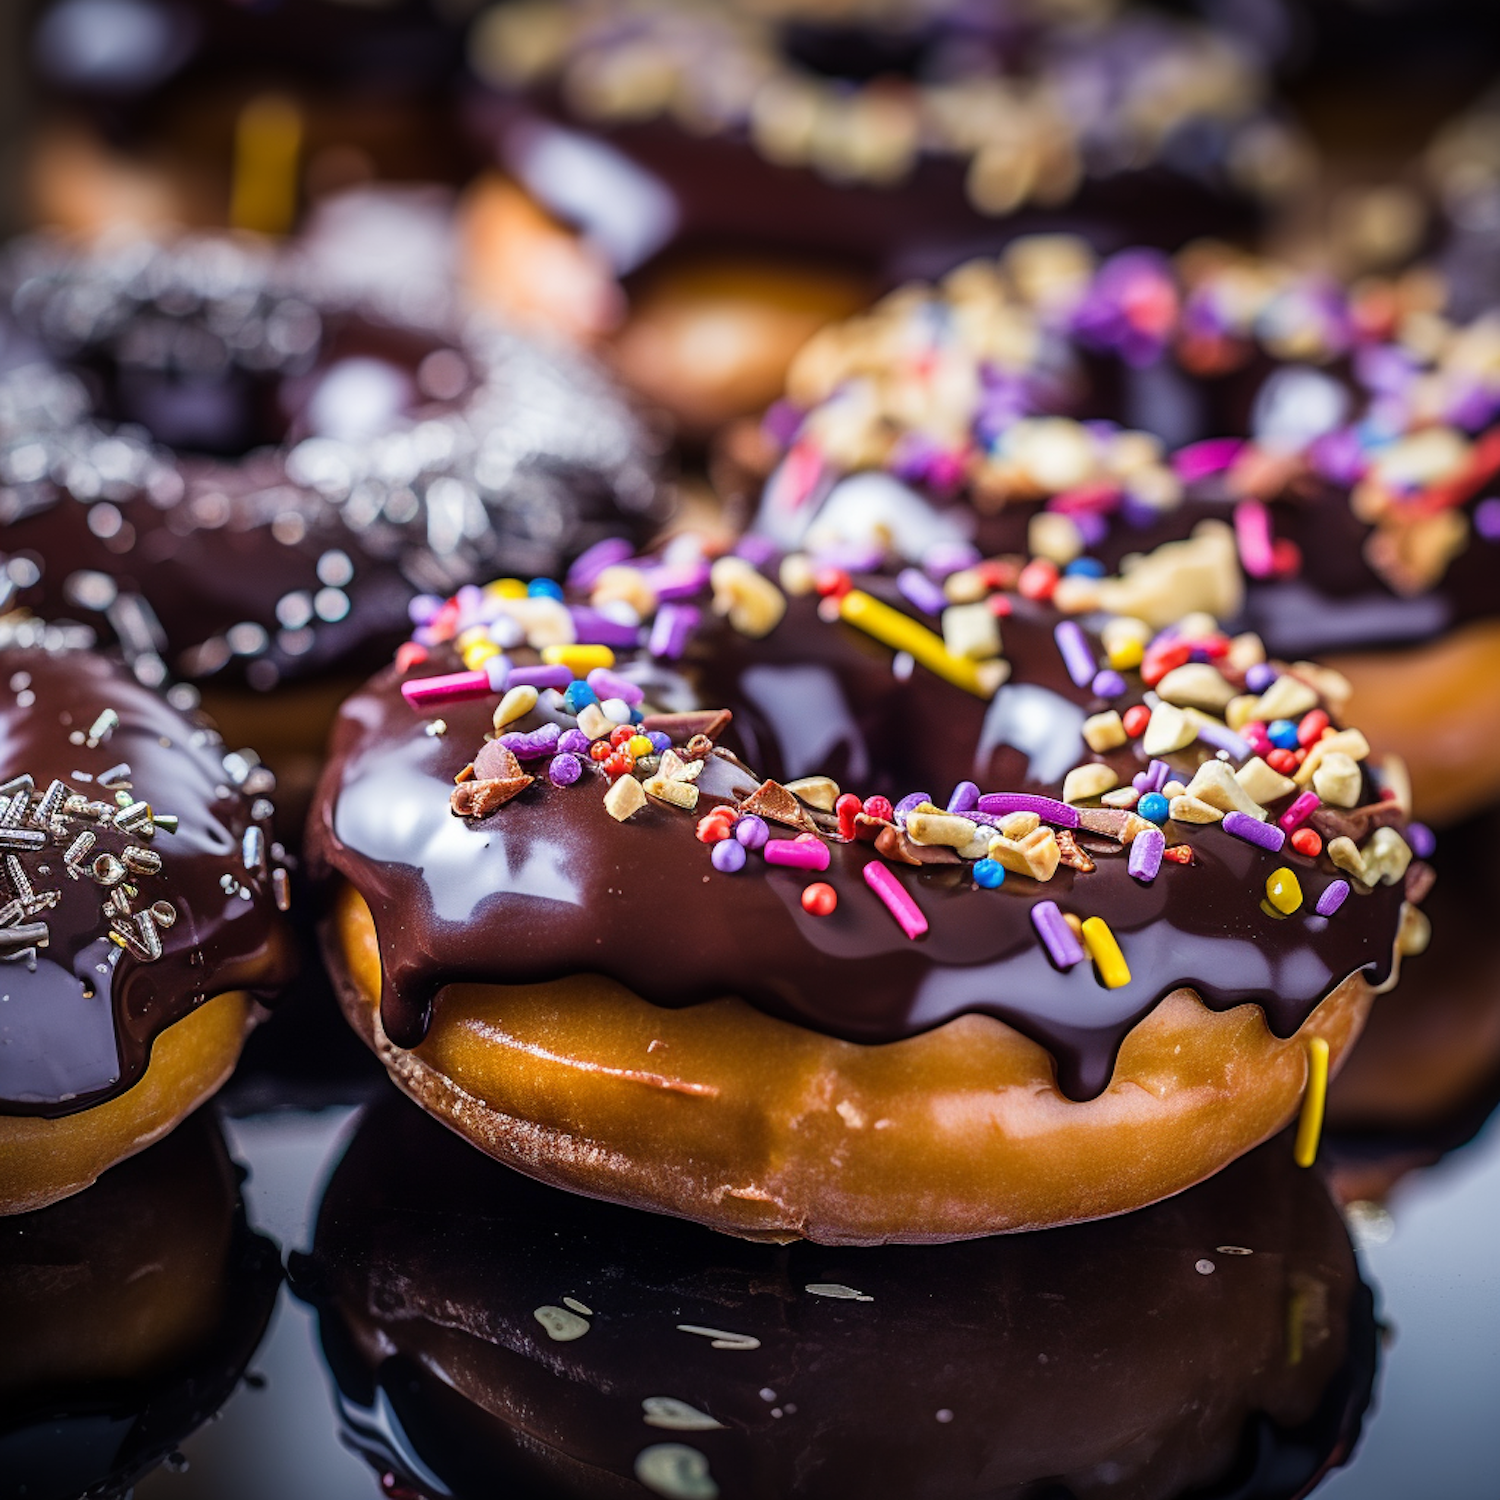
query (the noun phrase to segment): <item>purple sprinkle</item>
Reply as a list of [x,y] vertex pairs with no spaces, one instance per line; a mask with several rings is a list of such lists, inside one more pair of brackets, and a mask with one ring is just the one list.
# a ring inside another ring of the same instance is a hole
[[884,550],[876,545],[854,541],[832,541],[817,549],[812,555],[814,566],[819,569],[837,569],[852,573],[879,571],[885,560]]
[[1279,675],[1273,666],[1267,663],[1256,663],[1247,669],[1245,676],[1245,684],[1248,691],[1257,694],[1263,694],[1277,679]]
[[638,644],[641,627],[614,619],[588,606],[572,606],[569,611],[574,625],[576,643],[632,648]]
[[897,587],[903,596],[917,608],[932,616],[940,616],[948,603],[943,590],[918,568],[907,567],[899,573],[896,580]]
[[783,399],[773,403],[762,419],[762,429],[779,447],[790,446],[803,420],[803,412],[792,403]]
[[594,544],[581,553],[568,570],[566,580],[570,587],[580,590],[589,590],[607,568],[624,563],[632,556],[633,548],[628,540],[618,537],[610,537]]
[[1064,620],[1055,627],[1054,637],[1068,673],[1076,687],[1086,687],[1093,681],[1097,668],[1097,662],[1081,627],[1073,620]]
[[1154,759],[1149,762],[1146,772],[1149,782],[1146,791],[1159,793],[1171,777],[1171,768],[1168,763],[1159,759]]
[[1091,689],[1095,695],[1108,699],[1118,697],[1125,692],[1127,686],[1123,677],[1115,670],[1107,668],[1098,672],[1092,680]]
[[1280,827],[1257,819],[1243,812],[1235,810],[1226,814],[1222,824],[1224,830],[1237,838],[1273,853],[1279,852],[1285,843],[1286,835]]
[[1198,724],[1198,738],[1216,749],[1226,750],[1233,758],[1243,761],[1251,757],[1252,749],[1250,743],[1225,725],[1217,721],[1205,719]]
[[429,647],[440,644],[439,636],[430,628],[426,626],[418,626],[414,631],[412,638],[416,643],[425,647]]
[[574,679],[572,671],[568,668],[560,665],[538,665],[514,668],[509,675],[509,686],[529,685],[537,688],[539,692],[548,689],[564,690]]
[[562,753],[554,756],[548,767],[548,775],[551,782],[558,787],[568,786],[578,781],[582,773],[582,764],[577,755],[570,753]]
[[925,792],[914,792],[904,797],[896,804],[894,809],[895,821],[899,826],[904,827],[906,817],[918,807],[931,801],[930,795]]
[[650,632],[648,650],[651,655],[660,658],[675,659],[681,656],[689,638],[701,620],[701,614],[697,606],[669,603],[661,606],[657,613]]
[[757,815],[751,814],[738,820],[734,828],[734,837],[740,845],[751,850],[758,850],[764,847],[769,837],[769,829],[767,823]]
[[955,788],[947,804],[947,811],[951,814],[965,814],[977,808],[980,800],[979,788],[971,781],[962,781]]
[[477,585],[467,584],[459,588],[455,597],[458,608],[457,627],[460,632],[478,622],[485,602],[485,595]]
[[960,542],[936,543],[927,549],[922,558],[922,567],[931,579],[940,581],[953,573],[973,566],[980,561],[980,553],[972,544]]
[[1055,902],[1042,900],[1034,905],[1031,912],[1032,921],[1044,946],[1052,960],[1059,968],[1068,969],[1081,962],[1085,956],[1082,944],[1064,918]]
[[1476,507],[1474,513],[1474,522],[1476,530],[1483,539],[1491,542],[1500,541],[1500,498],[1491,497],[1480,502]]
[[1150,773],[1146,771],[1142,771],[1135,774],[1132,780],[1132,785],[1138,793],[1145,794],[1153,790]]
[[652,745],[654,752],[659,755],[664,753],[671,745],[671,737],[660,731],[648,731],[646,737]]
[[1007,792],[981,795],[977,808],[982,813],[999,816],[1019,811],[1034,811],[1045,823],[1074,829],[1079,826],[1079,814],[1077,809],[1058,800],[1033,794]]
[[501,654],[490,658],[483,664],[490,690],[495,693],[503,693],[509,684],[513,668],[509,658]]
[[1437,844],[1436,836],[1428,826],[1419,822],[1413,822],[1407,828],[1405,838],[1415,857],[1422,859],[1428,859],[1434,854]]
[[645,694],[639,686],[603,667],[591,669],[587,676],[586,681],[600,699],[618,698],[633,706],[642,702]]
[[710,569],[706,561],[688,565],[666,566],[645,570],[648,582],[659,600],[669,602],[693,597],[701,592],[709,583]]
[[1347,898],[1350,888],[1348,882],[1340,878],[1330,883],[1319,896],[1315,909],[1318,915],[1328,917],[1337,912]]
[[713,866],[722,873],[731,874],[741,871],[747,862],[747,855],[745,846],[733,839],[721,839],[714,843],[710,856]]
[[510,750],[520,760],[534,759],[556,753],[562,732],[557,724],[549,723],[530,733],[514,733],[502,735],[497,743]]
[[558,743],[559,754],[588,755],[591,743],[588,736],[578,729],[574,728],[564,732]]
[[433,620],[443,606],[444,601],[436,596],[429,594],[419,594],[410,600],[407,607],[409,619],[413,625],[427,625]]
[[1158,827],[1141,831],[1131,843],[1128,861],[1128,874],[1146,883],[1153,882],[1160,870],[1165,848],[1165,835]]
[[741,537],[734,549],[734,555],[749,562],[757,568],[763,568],[772,561],[776,554],[776,545],[771,538],[753,533]]

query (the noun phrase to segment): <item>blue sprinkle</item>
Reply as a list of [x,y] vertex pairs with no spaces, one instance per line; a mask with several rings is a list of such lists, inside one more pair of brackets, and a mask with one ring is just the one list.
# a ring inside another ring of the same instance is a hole
[[671,745],[671,740],[668,735],[660,731],[649,731],[646,736],[650,741],[656,754],[663,754]]
[[1280,749],[1294,750],[1298,747],[1297,726],[1293,721],[1286,719],[1279,719],[1271,722],[1267,730],[1268,737],[1273,745]]
[[584,679],[576,679],[563,691],[562,700],[567,712],[577,716],[585,706],[599,702],[597,695]]
[[1090,557],[1081,557],[1068,564],[1064,571],[1066,576],[1077,576],[1095,578],[1103,578],[1106,573],[1105,565],[1098,559]]
[[1000,863],[990,858],[984,858],[975,863],[972,871],[973,877],[977,884],[986,889],[996,889],[1004,882],[1006,871]]
[[560,601],[564,598],[564,592],[562,586],[554,580],[546,578],[532,579],[527,588],[528,597],[545,597]]
[[1141,816],[1157,824],[1165,822],[1169,815],[1170,807],[1168,799],[1159,792],[1152,792],[1141,797],[1135,809]]
[[642,709],[638,706],[632,706],[630,710],[630,722],[633,724],[639,724],[643,722],[645,715]]

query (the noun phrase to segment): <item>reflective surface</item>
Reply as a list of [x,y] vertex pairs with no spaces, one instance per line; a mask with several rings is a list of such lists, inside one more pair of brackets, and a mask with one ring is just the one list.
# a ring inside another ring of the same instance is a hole
[[[1385,1210],[1363,1204],[1347,1217],[1384,1332],[1373,1408],[1368,1411],[1352,1462],[1324,1481],[1318,1493],[1353,1500],[1437,1494],[1456,1500],[1491,1496],[1500,1466],[1500,1429],[1493,1419],[1493,1393],[1500,1388],[1500,1273],[1493,1250],[1500,1233],[1500,1137],[1492,1121],[1475,1140],[1396,1184]],[[381,1494],[376,1472],[340,1442],[336,1389],[320,1350],[315,1313],[284,1288],[266,1338],[250,1363],[250,1375],[211,1422],[180,1443],[181,1459],[157,1470],[135,1488],[140,1500],[264,1500],[265,1496],[366,1500]],[[232,1152],[250,1171],[243,1190],[251,1223],[290,1253],[313,1251],[315,1221],[327,1184],[368,1114],[358,1098],[392,1109],[390,1091],[351,1054],[341,1102],[318,1110],[270,1107],[278,1096],[306,1102],[308,1090],[296,1081],[239,1078],[228,1100],[232,1109],[254,1108],[224,1122]],[[1369,1159],[1342,1155],[1341,1182],[1370,1182]],[[556,1203],[559,1224],[577,1220],[575,1204],[524,1188],[527,1203]],[[506,1305],[506,1282],[496,1276],[492,1310],[498,1323],[518,1311]],[[1117,1380],[1125,1386],[1135,1379],[1128,1360],[1115,1353]],[[977,1496],[1008,1492],[977,1481],[955,1493]],[[515,1288],[523,1303],[516,1326],[531,1322],[532,1297]],[[539,1341],[541,1347],[578,1354],[587,1345]],[[1199,1337],[1223,1335],[1218,1322],[1205,1318]],[[494,1494],[521,1495],[496,1473]],[[695,1435],[659,1431],[654,1439],[693,1441]],[[639,1245],[621,1245],[620,1262],[628,1266]],[[435,1160],[450,1158],[446,1139],[434,1148]],[[1230,1489],[1235,1494],[1284,1493],[1274,1489]],[[654,1233],[655,1223],[641,1220],[643,1241]],[[652,1429],[641,1426],[642,1446],[653,1440]],[[414,1234],[424,1234],[426,1221],[418,1212]],[[866,1347],[860,1356],[874,1364],[878,1352]],[[629,1481],[620,1481],[620,1494],[637,1492]],[[429,1128],[415,1119],[416,1139]],[[865,1252],[838,1252],[844,1262]],[[606,1210],[627,1225],[632,1216]]]

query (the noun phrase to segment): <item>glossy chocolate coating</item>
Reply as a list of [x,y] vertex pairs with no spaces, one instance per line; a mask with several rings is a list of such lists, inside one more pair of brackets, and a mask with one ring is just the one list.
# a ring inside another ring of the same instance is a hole
[[[771,1014],[850,1041],[874,1043],[915,1035],[969,1011],[995,1015],[1049,1049],[1068,1095],[1090,1098],[1107,1086],[1123,1036],[1167,994],[1187,984],[1216,1011],[1254,1001],[1277,1036],[1290,1036],[1336,983],[1361,970],[1375,983],[1388,977],[1403,894],[1389,885],[1354,894],[1331,921],[1309,915],[1318,895],[1339,873],[1325,856],[1267,855],[1214,827],[1172,830],[1195,850],[1191,867],[1167,863],[1153,884],[1137,883],[1116,845],[1085,875],[1063,866],[1046,886],[1012,874],[999,892],[977,888],[966,865],[890,866],[930,921],[929,934],[909,942],[860,876],[873,845],[834,842],[825,876],[754,864],[739,875],[720,875],[693,834],[695,817],[654,804],[621,825],[602,806],[603,777],[591,766],[579,784],[560,789],[539,781],[488,819],[469,825],[448,811],[455,776],[475,757],[490,726],[490,698],[442,705],[446,733],[432,736],[402,697],[396,672],[385,671],[343,708],[308,833],[315,865],[347,878],[373,910],[384,975],[382,1022],[398,1046],[419,1043],[441,986],[462,979],[523,984],[597,971],[655,1003],[676,1008],[733,993]],[[641,667],[649,705],[730,707],[737,717],[728,739],[756,768],[785,779],[823,771],[862,795],[928,790],[941,805],[956,782],[1057,796],[1065,773],[1089,755],[1080,734],[1085,714],[1140,701],[1140,684],[1109,706],[1066,677],[1047,612],[1021,605],[1002,632],[1013,675],[988,706],[918,669],[907,684],[891,676],[892,652],[849,626],[816,621],[811,599],[794,599],[783,623],[764,641],[752,642],[715,623],[693,647],[684,674]],[[1047,897],[1082,916],[1103,916],[1122,944],[1134,977],[1125,987],[1105,989],[1087,963],[1059,972],[1036,939],[1028,897]],[[1265,878],[1283,863],[1296,870],[1309,904],[1285,920],[1262,911]],[[722,762],[698,809],[753,787],[759,778]],[[812,879],[828,880],[840,897],[832,917],[805,914],[799,894]],[[1137,740],[1107,756],[1123,784],[1146,765]],[[1187,778],[1209,750],[1199,743],[1167,759]],[[440,652],[421,673],[455,665]]]
[[162,1142],[114,1167],[87,1190],[48,1208],[0,1220],[0,1470],[5,1494],[52,1500],[81,1495],[121,1497],[228,1400],[265,1332],[282,1276],[277,1248],[246,1225],[236,1174],[212,1110],[193,1115]]
[[[211,997],[239,989],[270,996],[289,978],[295,966],[289,929],[275,902],[268,808],[257,809],[254,771],[226,755],[223,743],[100,655],[18,648],[0,652],[0,781],[29,774],[36,784],[21,831],[43,831],[30,818],[54,778],[91,800],[113,803],[116,795],[91,779],[125,762],[130,768],[130,796],[179,819],[176,832],[125,835],[79,816],[40,850],[15,853],[35,893],[56,890],[57,902],[19,920],[46,923],[48,937],[29,963],[22,955],[0,968],[0,1113],[56,1117],[76,1113],[122,1093],[143,1076],[155,1038]],[[113,942],[101,905],[111,893],[90,877],[86,861],[134,842],[161,858],[160,873],[139,876],[136,912],[162,899],[172,904],[176,918],[159,932],[162,956],[147,963]],[[92,827],[99,838],[75,877],[63,859],[74,836]],[[118,724],[91,749],[84,739],[107,708],[118,714]],[[255,828],[264,852],[254,869],[246,855],[246,836]],[[16,896],[13,871],[5,858],[7,902]],[[233,776],[249,770],[242,787]]]
[[[390,1493],[583,1497],[623,1493],[643,1449],[676,1442],[697,1451],[723,1496],[897,1495],[1022,1497],[1047,1492],[1148,1498],[1302,1494],[1349,1453],[1370,1395],[1377,1348],[1370,1301],[1341,1221],[1317,1175],[1296,1170],[1283,1137],[1174,1199],[1109,1222],[939,1246],[846,1250],[758,1245],[551,1190],[498,1167],[404,1100],[371,1111],[324,1195],[312,1255],[293,1258],[293,1286],[319,1309],[324,1351],[341,1394],[347,1438],[388,1480]],[[692,1430],[648,1425],[644,1415],[669,1397],[720,1425]],[[534,1310],[560,1310],[580,1336],[552,1340]],[[718,1347],[683,1324],[757,1340],[758,1347]],[[869,1301],[811,1293],[832,1284]]]

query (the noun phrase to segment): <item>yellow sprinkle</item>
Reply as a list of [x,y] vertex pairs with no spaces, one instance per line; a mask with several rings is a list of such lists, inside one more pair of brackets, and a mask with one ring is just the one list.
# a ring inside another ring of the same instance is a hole
[[455,645],[461,652],[470,647],[484,642],[488,640],[487,626],[477,625],[466,629],[455,638]]
[[1114,934],[1104,920],[1096,916],[1085,919],[1082,924],[1082,936],[1085,946],[1098,969],[1101,980],[1109,988],[1122,987],[1130,982],[1130,972]]
[[295,103],[278,95],[264,95],[252,99],[240,110],[235,126],[233,176],[229,217],[232,227],[273,235],[285,234],[291,229],[296,213],[298,188],[298,162],[303,140],[303,119]]
[[463,649],[461,654],[464,665],[469,671],[477,670],[492,658],[500,654],[498,646],[488,641],[481,641]]
[[627,742],[626,748],[631,756],[636,759],[655,753],[655,748],[650,740],[646,736],[637,734],[631,737]]
[[849,590],[840,600],[840,617],[893,649],[907,652],[921,665],[951,683],[982,698],[991,698],[1007,674],[1005,664],[997,661],[977,662],[956,656],[948,651],[941,637],[909,616],[860,590]]
[[1289,916],[1301,906],[1303,898],[1299,882],[1294,872],[1286,867],[1280,867],[1266,878],[1266,892],[1269,902],[1277,910]]
[[1316,1159],[1323,1122],[1329,1070],[1329,1047],[1326,1039],[1314,1035],[1307,1040],[1308,1072],[1294,1148],[1294,1159],[1297,1165],[1306,1168],[1312,1166]]
[[493,715],[493,725],[497,731],[523,717],[535,707],[539,696],[537,689],[530,685],[518,685],[509,689],[503,696]]
[[494,597],[505,599],[517,599],[527,597],[527,585],[522,580],[514,578],[503,578],[491,582],[485,586],[485,592]]
[[605,645],[552,645],[544,648],[542,652],[543,661],[550,665],[561,665],[572,671],[575,677],[584,678],[589,671],[599,668],[611,668],[615,662],[614,652]]
[[1116,642],[1109,648],[1107,655],[1109,666],[1118,671],[1132,670],[1142,664],[1144,653],[1143,643],[1134,639],[1124,639]]

